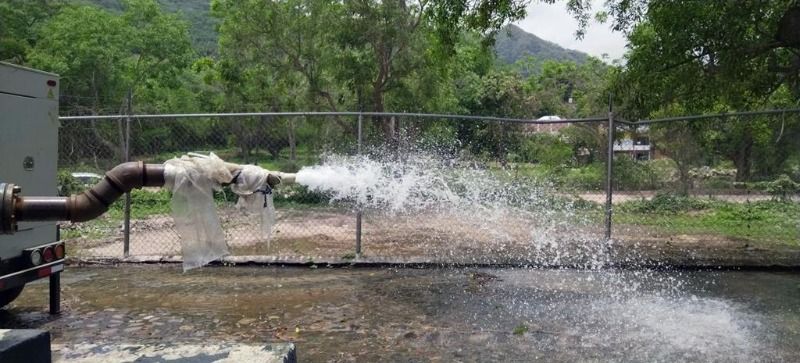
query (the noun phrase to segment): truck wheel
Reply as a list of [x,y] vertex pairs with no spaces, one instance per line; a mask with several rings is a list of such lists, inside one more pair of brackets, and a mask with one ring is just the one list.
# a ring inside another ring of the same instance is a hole
[[24,285],[21,286],[0,291],[0,309],[15,300],[21,293],[23,291]]

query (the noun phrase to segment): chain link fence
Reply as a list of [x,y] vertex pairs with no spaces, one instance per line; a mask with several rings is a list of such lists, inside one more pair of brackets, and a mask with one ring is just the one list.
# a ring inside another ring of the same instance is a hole
[[[348,113],[246,114],[208,115],[180,119],[172,115],[123,118],[62,118],[59,149],[60,188],[64,194],[76,193],[93,184],[103,173],[125,159],[159,163],[188,152],[213,153],[228,161],[288,172],[330,161],[332,156],[381,161],[380,168],[391,173],[441,179],[441,183],[430,183],[430,194],[412,196],[401,210],[331,199],[331,195],[299,185],[280,186],[274,194],[278,220],[270,240],[259,234],[258,219],[235,208],[236,196],[225,188],[214,195],[232,255],[261,256],[260,260],[335,261],[440,262],[494,264],[592,264],[612,258],[616,261],[650,261],[676,264],[782,262],[800,241],[799,154],[790,150],[798,136],[787,133],[787,123],[798,123],[798,114],[789,109],[783,113],[685,119],[669,119],[638,122],[614,121],[612,139],[608,139],[609,118],[528,122],[519,120],[447,115]],[[70,242],[72,254],[84,258],[121,258],[127,255],[151,260],[180,255],[180,244],[170,214],[170,193],[157,188],[132,191],[129,234],[127,243],[124,200],[116,202],[104,217],[87,223],[62,225],[62,236]],[[611,190],[607,189],[608,154],[613,155]]]
[[[78,192],[95,183],[105,172],[126,159],[157,163],[192,152],[213,153],[227,161],[245,164],[255,164],[271,170],[296,171],[302,166],[318,163],[320,154],[328,152],[353,152],[355,140],[342,140],[334,128],[343,125],[354,129],[355,121],[351,118],[320,117],[312,119],[285,117],[242,117],[238,118],[199,118],[187,119],[155,118],[130,120],[130,150],[125,148],[128,120],[61,120],[59,167],[63,195]],[[124,199],[117,201],[103,217],[87,223],[61,225],[63,237],[74,240],[72,253],[84,257],[121,257],[126,253],[135,256],[167,256],[180,255],[180,243],[170,213],[170,192],[159,188],[147,188],[131,192],[130,233],[129,246],[125,246]],[[272,240],[268,242],[259,234],[258,218],[246,215],[235,208],[236,196],[228,188],[215,192],[215,201],[232,253],[242,255],[307,255],[309,248],[327,252],[325,246],[310,245],[308,241],[324,235],[341,237],[342,233],[314,223],[308,216],[337,217],[345,212],[331,207],[317,196],[295,187],[282,187],[275,199],[279,220]],[[350,230],[349,241],[354,234],[352,222],[336,228]],[[298,142],[313,139],[314,143]]]
[[792,266],[800,263],[800,188],[800,145],[797,141],[800,114],[794,109],[652,120],[619,129],[615,144],[614,179],[614,219],[613,236],[621,251],[636,258],[670,264],[722,266],[735,265],[779,265]]

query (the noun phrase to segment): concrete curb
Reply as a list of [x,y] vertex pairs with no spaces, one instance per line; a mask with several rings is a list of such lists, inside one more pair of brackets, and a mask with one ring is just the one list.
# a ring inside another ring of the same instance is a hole
[[51,337],[49,332],[43,330],[31,329],[0,329],[0,362],[51,363],[51,354],[50,343]]

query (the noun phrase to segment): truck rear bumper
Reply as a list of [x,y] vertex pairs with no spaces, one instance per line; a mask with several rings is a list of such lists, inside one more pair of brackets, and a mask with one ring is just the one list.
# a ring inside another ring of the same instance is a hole
[[[50,314],[58,314],[61,312],[60,307],[60,275],[64,268],[64,259],[60,259],[46,264],[37,266],[0,276],[0,292],[9,289],[21,287],[28,283],[41,278],[49,277],[49,308]],[[1,304],[6,304],[11,301],[6,301]],[[13,300],[16,295],[10,298]],[[20,294],[17,290],[16,294]]]
[[60,259],[55,261],[23,270],[1,276],[0,277],[0,291],[11,288],[20,286],[41,278],[48,277],[64,270],[64,259]]

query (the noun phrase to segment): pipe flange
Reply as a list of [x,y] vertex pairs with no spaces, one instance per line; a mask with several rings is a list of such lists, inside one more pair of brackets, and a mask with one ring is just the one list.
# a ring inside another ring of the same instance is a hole
[[21,192],[21,188],[11,183],[0,183],[0,234],[12,234],[16,232],[18,227],[17,225],[15,213],[15,206],[18,192]]

